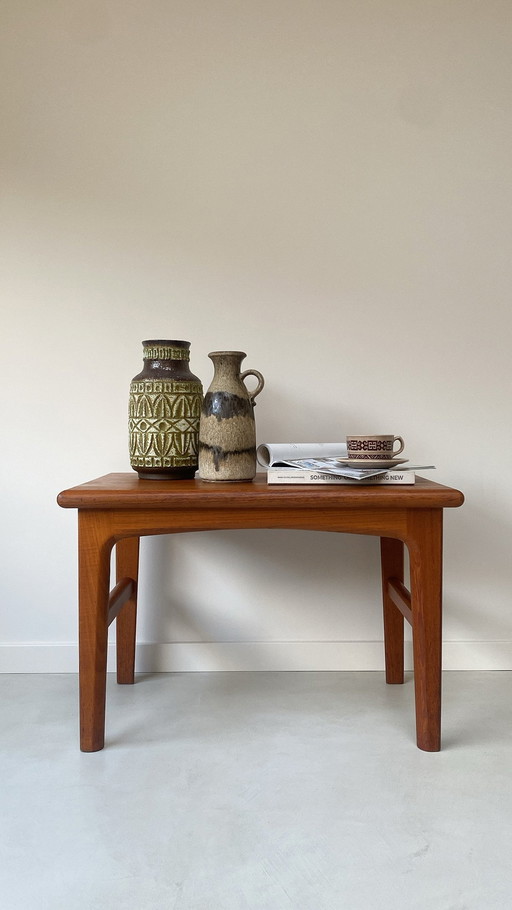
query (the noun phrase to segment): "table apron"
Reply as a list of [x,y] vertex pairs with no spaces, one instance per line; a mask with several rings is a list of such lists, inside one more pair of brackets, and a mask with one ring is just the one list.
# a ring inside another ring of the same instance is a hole
[[79,523],[94,528],[95,537],[113,542],[128,537],[217,530],[267,529],[312,530],[392,537],[406,541],[411,522],[430,510],[404,509],[348,509],[323,511],[304,509],[289,510],[245,509],[178,510],[147,509],[141,510],[79,510]]

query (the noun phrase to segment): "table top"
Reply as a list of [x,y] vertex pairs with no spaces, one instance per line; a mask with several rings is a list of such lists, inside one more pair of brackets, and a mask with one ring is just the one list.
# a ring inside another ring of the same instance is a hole
[[208,482],[197,479],[181,480],[142,480],[134,473],[111,473],[61,492],[56,499],[62,508],[93,509],[129,509],[218,508],[227,509],[243,507],[306,509],[381,508],[391,509],[459,507],[464,501],[464,495],[456,489],[419,477],[414,485],[268,485],[265,474],[260,474],[251,482]]

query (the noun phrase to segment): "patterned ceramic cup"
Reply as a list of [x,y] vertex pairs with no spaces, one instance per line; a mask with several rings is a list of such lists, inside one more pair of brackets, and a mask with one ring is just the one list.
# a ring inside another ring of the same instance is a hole
[[[385,435],[351,435],[347,437],[347,455],[349,459],[355,459],[363,461],[368,460],[388,460],[400,454],[404,448],[404,442],[401,436]],[[394,446],[397,441],[399,446],[396,450]]]

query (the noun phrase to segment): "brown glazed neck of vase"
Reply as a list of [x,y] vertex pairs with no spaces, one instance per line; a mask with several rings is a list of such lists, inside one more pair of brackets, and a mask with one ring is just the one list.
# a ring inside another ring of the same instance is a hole
[[169,340],[158,339],[143,341],[143,369],[138,375],[134,377],[134,381],[146,378],[171,378],[178,381],[199,381],[197,377],[191,373],[189,365],[190,353],[190,342],[179,340]]

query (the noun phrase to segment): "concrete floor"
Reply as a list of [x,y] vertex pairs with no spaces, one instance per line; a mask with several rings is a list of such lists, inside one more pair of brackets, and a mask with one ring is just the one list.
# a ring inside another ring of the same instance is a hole
[[443,752],[424,754],[414,746],[413,685],[386,687],[381,673],[345,673],[232,673],[164,674],[140,677],[135,687],[119,687],[109,677],[106,750],[82,755],[77,746],[77,678],[69,675],[16,675],[0,677],[0,774],[2,782],[0,837],[0,890],[2,910],[310,910],[505,910],[512,905],[512,672],[449,672],[444,675]]

